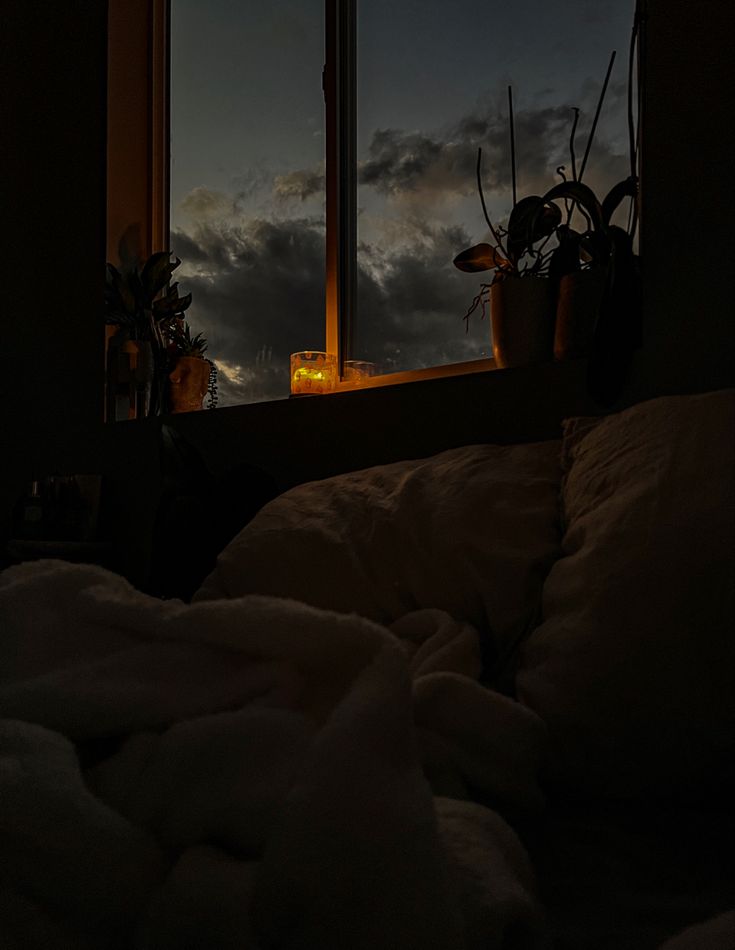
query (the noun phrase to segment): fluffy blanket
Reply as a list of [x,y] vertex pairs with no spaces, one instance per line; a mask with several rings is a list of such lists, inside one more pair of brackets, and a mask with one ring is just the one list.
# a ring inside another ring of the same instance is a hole
[[[0,576],[0,943],[5,950],[104,948],[312,948],[322,950],[444,950],[544,947],[543,927],[526,851],[502,814],[532,813],[542,805],[537,777],[545,742],[545,727],[532,711],[478,685],[479,653],[476,631],[435,609],[415,611],[388,629],[354,615],[340,615],[287,600],[255,596],[192,604],[151,599],[102,569],[48,561],[13,568]],[[470,801],[470,792],[493,808]]]

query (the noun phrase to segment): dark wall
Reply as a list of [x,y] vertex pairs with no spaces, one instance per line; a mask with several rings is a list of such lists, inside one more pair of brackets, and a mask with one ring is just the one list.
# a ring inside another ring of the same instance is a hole
[[732,117],[735,112],[735,71],[731,45],[735,30],[735,4],[722,0],[706,0],[695,4],[685,0],[646,0],[647,9],[643,117],[642,215],[641,250],[644,268],[644,347],[637,360],[634,392],[641,395],[732,386],[735,374],[735,284],[732,267],[735,256],[734,200],[735,190],[735,135]]
[[68,0],[58,4],[32,0],[3,0],[0,21],[0,128],[3,134],[0,149],[2,307],[0,335],[4,369],[0,377],[0,434],[1,439],[0,492],[8,499],[31,472],[57,468],[69,429],[89,429],[101,420],[103,383],[101,310],[104,278],[105,124],[106,5],[96,0]]
[[[102,428],[103,360],[102,298],[105,253],[106,5],[98,0],[70,0],[56,4],[34,0],[3,0],[0,48],[2,235],[2,350],[5,368],[0,378],[0,436],[2,440],[0,539],[7,530],[9,504],[33,471],[98,471],[113,480],[117,538],[128,549],[128,562],[144,572],[145,531],[157,499],[156,427],[132,423]],[[645,289],[644,347],[637,358],[628,400],[663,392],[688,391],[734,384],[733,279],[733,72],[729,57],[732,32],[730,3],[706,0],[695,6],[683,0],[648,0],[642,230]],[[324,471],[402,454],[416,455],[454,443],[554,428],[554,417],[585,406],[580,369],[540,371],[508,371],[484,382],[475,377],[330,397],[309,406],[294,403],[222,411],[209,418],[180,419],[180,427],[203,448],[214,470],[225,468],[232,456],[275,466],[282,482],[308,477],[311,463],[290,449],[290,433],[317,432]]]

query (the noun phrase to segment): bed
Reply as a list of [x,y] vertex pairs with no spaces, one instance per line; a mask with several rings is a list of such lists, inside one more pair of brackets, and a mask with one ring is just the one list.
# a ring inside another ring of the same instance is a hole
[[606,417],[568,419],[559,440],[517,445],[471,445],[302,485],[269,502],[228,545],[191,602],[151,597],[103,568],[46,560],[13,567],[0,575],[0,944],[5,948],[257,948],[486,950],[490,948],[729,950],[735,945],[733,827],[735,662],[733,593],[735,392],[657,398]]

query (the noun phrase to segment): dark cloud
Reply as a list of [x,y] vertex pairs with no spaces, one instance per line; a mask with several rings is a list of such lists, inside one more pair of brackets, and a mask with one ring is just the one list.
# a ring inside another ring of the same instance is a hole
[[400,132],[388,129],[375,132],[368,148],[368,158],[359,165],[359,179],[361,184],[372,185],[380,191],[391,193],[396,191],[414,187],[427,173],[434,166],[442,162],[449,148],[446,143],[434,140],[424,134]]
[[233,201],[229,196],[221,192],[202,186],[198,186],[188,193],[181,203],[181,210],[195,220],[200,221],[226,216],[232,213],[233,207]]
[[439,227],[416,221],[417,240],[412,247],[405,247],[387,256],[377,248],[363,245],[360,250],[361,265],[359,277],[359,315],[356,337],[360,357],[376,362],[387,372],[489,356],[489,329],[486,322],[474,321],[467,335],[462,319],[472,298],[477,291],[479,282],[456,270],[451,263],[458,250],[469,243],[468,234],[460,227]]
[[[324,231],[322,223],[306,219],[296,219],[285,222],[254,220],[241,227],[211,225],[199,229],[193,237],[177,232],[172,235],[172,246],[186,264],[190,261],[199,263],[181,280],[182,289],[192,292],[194,302],[188,314],[194,329],[202,329],[208,339],[211,358],[222,362],[220,388],[223,404],[288,395],[288,355],[295,350],[322,347],[324,339]],[[182,251],[193,249],[191,256],[185,257]]]
[[[510,139],[506,98],[502,96],[488,102],[437,134],[391,129],[376,129],[358,168],[359,184],[391,198],[405,198],[417,192],[429,193],[437,200],[446,195],[468,196],[475,193],[477,150],[483,148],[483,187],[487,195],[509,196],[511,189]],[[588,79],[582,85],[576,102],[562,105],[542,106],[515,110],[516,169],[519,194],[542,193],[558,182],[557,167],[563,164],[571,178],[570,136],[574,117],[573,106],[580,109],[575,146],[578,165],[583,156],[600,89],[599,81]],[[605,138],[605,122],[621,127],[626,101],[626,83],[614,81],[608,90],[602,122],[597,131],[586,174],[587,178],[610,185],[627,174],[626,142],[615,142]],[[273,196],[279,200],[294,199],[302,201],[325,192],[324,166],[311,168],[295,170],[275,178],[272,185]],[[553,96],[553,90],[546,90],[542,96]]]
[[[507,98],[504,92],[485,100],[472,112],[435,134],[395,129],[377,129],[369,143],[366,156],[359,166],[359,183],[394,198],[421,191],[443,194],[467,195],[475,192],[477,150],[483,149],[483,186],[488,196],[508,197],[511,189],[511,161]],[[574,116],[573,106],[580,109],[576,138],[577,158],[583,155],[600,91],[600,79],[588,79],[582,83],[575,101],[546,105],[546,100],[554,98],[554,89],[548,89],[538,96],[532,106],[515,109],[515,135],[517,181],[520,194],[543,192],[557,182],[556,168],[563,163],[570,170],[569,140]],[[624,155],[628,143],[611,139],[605,130],[625,127],[626,82],[618,81],[610,84],[590,158],[589,173],[596,164],[621,178],[627,173]]]
[[[509,195],[511,186],[510,138],[507,112],[504,108],[489,106],[484,109],[464,117],[440,136],[434,137],[420,133],[389,129],[377,130],[368,146],[367,157],[359,166],[359,182],[390,196],[425,188],[433,191],[466,195],[475,191],[477,148],[483,148],[483,187],[487,194]],[[515,115],[516,166],[520,195],[546,190],[558,181],[555,170],[560,163],[570,167],[569,142],[573,118],[572,104],[519,110]],[[597,133],[591,160],[608,166],[614,163],[624,171],[624,161],[617,148]],[[591,116],[582,115],[578,126],[576,150],[580,159],[584,150],[591,121]],[[614,107],[619,102],[621,89],[611,89],[610,97]],[[591,96],[583,90],[582,99],[587,100]]]
[[313,195],[323,193],[325,189],[325,174],[323,168],[317,169],[297,170],[275,178],[273,189],[275,197],[282,199],[297,199],[303,202]]

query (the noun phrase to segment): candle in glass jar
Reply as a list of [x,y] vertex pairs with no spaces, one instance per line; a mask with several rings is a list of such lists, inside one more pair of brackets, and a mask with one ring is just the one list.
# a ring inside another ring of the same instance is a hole
[[335,355],[319,351],[304,351],[290,354],[291,394],[296,395],[326,393],[334,390],[337,380],[337,361]]

